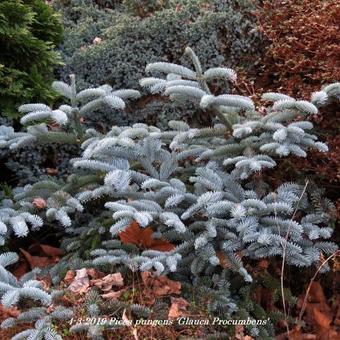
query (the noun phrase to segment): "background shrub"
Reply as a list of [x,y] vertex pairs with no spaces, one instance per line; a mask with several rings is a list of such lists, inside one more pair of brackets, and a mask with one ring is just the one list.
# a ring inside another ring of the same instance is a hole
[[[119,6],[113,10],[100,9],[86,0],[87,8],[77,6],[64,8],[67,12],[65,38],[62,49],[66,59],[67,66],[62,70],[65,78],[71,73],[76,73],[81,86],[98,85],[106,81],[118,88],[122,86],[136,86],[136,82],[142,74],[148,60],[162,60],[171,62],[182,61],[183,46],[189,45],[198,50],[203,57],[203,63],[209,65],[217,65],[222,62],[229,66],[239,64],[239,59],[245,59],[245,54],[253,49],[259,36],[254,30],[254,19],[250,19],[247,15],[252,8],[251,4],[244,5],[241,10],[236,1],[185,1],[172,1],[170,7],[156,12],[151,16],[142,19],[126,11]],[[92,42],[95,37],[103,39],[99,42]],[[74,12],[81,14],[78,19],[74,16]],[[83,41],[75,39],[77,34]],[[96,67],[96,73],[90,73]],[[72,1],[72,5],[80,1]]]
[[123,0],[123,4],[128,11],[137,16],[144,17],[150,15],[154,12],[165,8],[169,8],[170,6],[170,1],[168,0]]
[[[160,1],[148,2],[148,6],[144,6],[144,2],[129,0],[113,3],[110,9],[99,7],[97,1],[81,0],[71,0],[66,3],[59,0],[55,2],[55,7],[63,13],[66,30],[62,51],[67,66],[60,71],[60,77],[66,81],[70,73],[76,73],[80,89],[107,83],[115,88],[136,87],[147,63],[158,60],[172,62],[186,62],[183,56],[184,46],[190,46],[199,52],[204,68],[219,65],[230,66],[249,66],[258,54],[259,33],[255,29],[255,18],[249,14],[254,8],[250,1],[225,0],[221,1],[212,0],[206,1],[197,0],[193,1],[178,0],[174,1]],[[153,120],[158,111],[154,111],[155,105],[148,100],[142,99],[142,103],[134,106],[134,114],[127,113],[120,121],[116,121],[120,115],[113,116],[109,114],[107,124],[118,123],[127,124],[141,120],[143,110],[147,112],[146,120]],[[155,125],[165,126],[169,120],[163,106],[163,114]],[[186,106],[184,119],[192,117],[198,112]],[[174,110],[170,104],[168,113],[171,117]]]
[[0,43],[1,47],[0,56],[0,94],[1,98],[0,109],[1,114],[12,117],[17,115],[17,106],[25,102],[43,100],[51,100],[53,95],[50,89],[50,82],[53,78],[53,67],[61,63],[58,54],[53,47],[61,42],[62,34],[62,25],[58,15],[54,11],[51,7],[41,0],[5,0],[0,2]]

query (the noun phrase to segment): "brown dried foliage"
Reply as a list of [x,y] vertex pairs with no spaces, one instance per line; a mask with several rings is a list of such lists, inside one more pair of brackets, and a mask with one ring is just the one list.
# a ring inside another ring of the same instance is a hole
[[[258,28],[266,39],[266,47],[258,65],[261,72],[253,76],[255,88],[251,91],[246,87],[245,93],[254,92],[261,93],[271,91],[281,92],[297,98],[309,99],[312,92],[320,90],[320,87],[340,80],[340,46],[339,41],[340,3],[335,0],[324,1],[320,0],[311,1],[307,0],[263,0],[258,7],[256,14],[258,21]],[[339,131],[340,125],[340,113],[336,104],[321,109],[317,117],[310,118],[315,124],[317,133],[323,141],[329,145],[329,153],[311,152],[306,159],[293,160],[292,165],[297,171],[306,175],[313,175],[318,183],[327,189],[327,196],[334,200],[338,197],[340,173]]]
[[295,96],[304,96],[318,89],[321,83],[327,84],[339,80],[340,70],[340,50],[339,39],[340,3],[335,0],[324,1],[320,0],[287,0],[273,1],[265,0],[257,12],[260,30],[270,43],[267,47],[262,62],[264,69],[264,74],[274,79],[269,80],[278,90],[282,89],[285,93]]

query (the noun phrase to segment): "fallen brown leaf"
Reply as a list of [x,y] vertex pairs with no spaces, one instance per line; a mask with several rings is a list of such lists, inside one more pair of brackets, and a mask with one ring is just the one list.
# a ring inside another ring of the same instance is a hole
[[288,333],[284,333],[280,334],[275,337],[276,340],[288,340],[286,339],[293,340],[312,340],[317,339],[316,335],[308,333],[302,333],[301,329],[297,327],[295,328],[289,332],[289,338],[287,334]]
[[254,338],[248,335],[244,335],[244,326],[242,325],[236,325],[235,328],[235,339],[240,340],[253,340]]
[[55,307],[52,303],[47,309],[46,311],[48,314],[52,313],[55,309]]
[[105,276],[105,274],[101,272],[94,268],[87,268],[87,274],[93,279],[101,278]]
[[103,294],[100,295],[105,299],[112,300],[117,300],[126,290],[126,288],[122,289],[118,291],[113,291]]
[[180,294],[181,290],[181,283],[179,282],[168,279],[166,276],[160,276],[156,277],[150,272],[146,271],[141,273],[142,280],[143,282],[146,287],[151,289],[155,296],[162,296],[170,294]]
[[51,287],[52,281],[50,276],[48,274],[47,276],[41,277],[37,276],[37,279],[40,283],[43,289],[47,291]]
[[68,284],[71,284],[75,277],[75,272],[72,270],[68,270],[65,276],[63,281]]
[[86,268],[82,268],[84,269],[76,270],[76,275],[74,278],[73,282],[69,285],[68,289],[73,292],[76,293],[80,294],[85,293],[88,289],[90,285],[90,284]]
[[102,291],[107,292],[111,290],[112,288],[112,286],[122,286],[124,285],[123,278],[121,274],[122,273],[115,273],[113,274],[109,274],[99,279],[92,280],[89,282],[102,290]]
[[16,307],[5,308],[1,303],[0,306],[0,319],[2,320],[6,319],[10,317],[16,317],[20,314],[20,310]]
[[21,248],[19,248],[20,251],[23,255],[27,261],[31,269],[32,269],[36,267],[41,267],[39,268],[45,267],[53,263],[54,263],[54,261],[47,257],[35,256],[33,256],[29,253]]
[[[313,282],[310,290],[306,306],[304,319],[308,324],[312,324],[316,323],[315,316],[322,318],[320,313],[326,315],[332,319],[332,313],[331,309],[328,304],[322,288],[319,282]],[[298,305],[302,305],[301,301]],[[304,295],[301,299],[302,300],[304,299]],[[323,323],[321,319],[320,318],[320,322]],[[314,311],[317,310],[317,312]]]
[[228,261],[224,255],[221,251],[217,251],[216,254],[216,255],[218,258],[220,262],[220,265],[224,268],[229,268],[229,266],[230,266]]
[[[63,251],[61,249],[53,247],[48,245],[35,244],[31,246],[28,251],[21,248],[18,248],[23,256],[23,258],[29,267],[21,264],[21,268],[17,267],[14,271],[16,273],[15,275],[19,276],[19,274],[23,275],[25,273],[30,269],[37,267],[42,268],[52,264],[56,264],[59,260],[61,255],[63,255]],[[39,255],[32,255],[37,254]]]
[[151,227],[142,228],[138,223],[134,221],[123,231],[119,233],[119,237],[122,243],[125,244],[131,243],[136,245],[144,249],[150,249],[162,251],[168,251],[172,250],[176,247],[167,241],[159,239],[152,238],[153,232]]
[[[310,326],[313,330],[314,338],[320,340],[336,340],[340,338],[340,334],[336,330],[334,326],[332,326],[332,322],[334,315],[333,311],[328,304],[322,287],[319,282],[313,282],[310,289],[305,310],[304,320],[306,324]],[[311,339],[311,334],[300,333],[300,339]],[[304,294],[300,299],[297,307],[301,309],[305,295]],[[297,335],[293,340],[298,339]]]
[[313,309],[314,319],[315,321],[319,326],[324,328],[328,328],[332,321],[332,318],[331,318],[327,315],[319,311],[318,309],[314,308]]
[[19,279],[30,270],[30,267],[26,260],[22,258],[20,258],[18,263],[16,264],[14,269],[12,270],[11,271],[14,276],[18,279]]
[[169,310],[168,317],[170,319],[175,319],[182,316],[186,316],[188,315],[187,308],[189,304],[184,298],[179,298],[171,297],[171,305]]
[[340,302],[339,304],[340,300],[340,297],[338,296],[337,300],[338,302],[336,316],[334,321],[334,325],[338,327],[340,327]]
[[314,303],[319,303],[326,304],[326,298],[324,294],[323,289],[319,282],[313,282],[309,293],[308,301]]
[[46,207],[46,202],[43,198],[39,197],[35,198],[34,198],[32,202],[33,206],[39,209],[42,209]]
[[47,256],[52,257],[58,257],[64,255],[64,251],[62,249],[50,246],[49,245],[39,244],[39,246],[44,254]]

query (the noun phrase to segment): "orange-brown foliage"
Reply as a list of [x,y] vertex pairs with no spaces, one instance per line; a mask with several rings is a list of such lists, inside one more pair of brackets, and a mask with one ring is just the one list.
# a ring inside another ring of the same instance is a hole
[[339,80],[340,76],[340,51],[339,38],[340,4],[337,0],[324,1],[320,0],[311,1],[307,0],[265,0],[257,13],[260,29],[269,42],[262,62],[264,73],[275,88],[290,95],[303,97],[318,89],[321,83],[326,84]]
[[[340,3],[335,0],[324,1],[320,0],[263,0],[256,13],[259,28],[267,40],[267,46],[258,65],[261,72],[255,76],[254,83],[255,91],[259,93],[271,91],[281,92],[299,98],[309,99],[312,92],[319,90],[322,85],[326,85],[336,81],[340,81],[340,46],[339,41]],[[339,189],[340,169],[339,135],[340,125],[340,113],[337,105],[331,105],[322,109],[318,116],[310,119],[314,121],[316,128],[316,132],[329,147],[329,153],[311,152],[306,159],[301,159],[293,164],[295,169],[309,175],[314,175],[318,183],[327,189],[327,195],[334,200]]]

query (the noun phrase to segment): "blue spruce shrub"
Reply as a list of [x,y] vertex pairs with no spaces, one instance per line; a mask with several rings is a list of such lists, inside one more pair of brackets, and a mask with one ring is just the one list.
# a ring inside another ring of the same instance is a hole
[[[214,93],[211,85],[216,80],[222,80],[232,86],[238,77],[232,68],[222,67],[204,68],[191,48],[186,48],[187,66],[160,61],[148,64],[146,68],[147,76],[139,80],[143,90],[178,103],[190,103],[212,117],[212,124],[202,128],[191,126],[182,120],[170,121],[166,130],[142,123],[113,127],[106,132],[86,125],[83,119],[105,108],[119,112],[140,99],[140,93],[134,89],[118,90],[108,85],[79,90],[73,75],[70,84],[60,81],[54,82],[53,88],[65,98],[65,102],[55,108],[39,103],[22,105],[19,109],[22,114],[21,122],[25,128],[20,132],[9,126],[0,126],[0,147],[18,150],[26,145],[65,144],[77,146],[80,156],[70,160],[71,174],[57,179],[43,179],[31,184],[15,188],[11,196],[0,200],[0,241],[3,245],[8,239],[25,237],[32,231],[53,226],[63,231],[63,245],[67,254],[51,271],[53,284],[57,285],[66,269],[95,267],[106,273],[117,271],[152,271],[156,276],[165,274],[201,290],[203,296],[209,296],[208,309],[210,313],[228,318],[253,318],[264,313],[250,300],[250,286],[256,286],[256,276],[251,273],[251,261],[272,258],[283,259],[287,265],[300,268],[318,266],[321,254],[327,256],[337,251],[337,245],[328,241],[334,231],[330,226],[332,204],[321,197],[319,192],[308,184],[286,182],[274,187],[260,178],[263,171],[269,172],[276,167],[278,159],[291,156],[306,157],[310,150],[329,151],[313,132],[313,124],[303,118],[318,114],[319,107],[340,99],[340,83],[330,84],[312,95],[310,101],[297,99],[280,93],[264,93],[263,99],[272,103],[264,114],[256,109],[253,99],[226,91],[222,94]],[[32,298],[46,306],[52,302],[51,297],[33,280],[19,282],[4,268],[17,260],[16,254],[0,255],[0,291],[4,305],[16,305],[20,298]],[[142,228],[150,227],[153,231],[152,237],[170,241],[175,247],[166,251],[147,249],[137,244],[123,243],[119,235],[135,222]],[[27,335],[45,332],[50,336],[51,318],[45,315],[45,309],[39,309],[39,316],[34,329],[27,330]],[[267,326],[246,326],[246,332],[259,339],[273,337],[273,325],[269,321]],[[87,324],[77,325],[71,327],[71,332],[86,331],[95,338],[102,336],[103,328]],[[92,315],[99,316],[103,311],[90,300],[86,309]],[[37,196],[46,202],[46,208],[37,209],[33,203]],[[149,311],[134,305],[130,309],[138,315],[148,315]],[[10,319],[3,322],[2,327],[9,327],[16,322]],[[58,124],[58,128],[51,128],[51,122]]]

